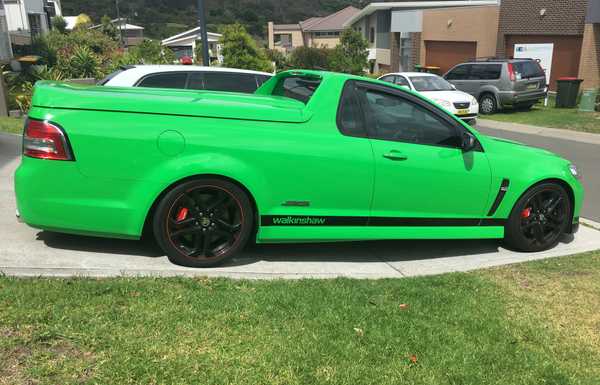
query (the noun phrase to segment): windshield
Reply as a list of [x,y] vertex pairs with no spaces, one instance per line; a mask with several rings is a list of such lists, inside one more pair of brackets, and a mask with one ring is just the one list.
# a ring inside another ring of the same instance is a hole
[[454,89],[450,83],[444,79],[440,77],[436,76],[411,76],[410,79],[413,84],[414,88],[418,91],[450,91]]

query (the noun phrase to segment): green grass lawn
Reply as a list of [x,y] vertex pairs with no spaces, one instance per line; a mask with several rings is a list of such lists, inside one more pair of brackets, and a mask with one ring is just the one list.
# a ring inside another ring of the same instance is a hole
[[0,117],[0,132],[6,132],[18,134],[22,134],[24,122],[23,118]]
[[600,252],[468,273],[393,280],[352,280],[244,281],[220,279],[146,278],[93,279],[26,279],[0,278],[0,384],[192,384],[503,384],[599,384],[600,375]]
[[536,105],[529,111],[520,111],[509,108],[495,113],[497,114],[481,116],[483,119],[487,119],[504,122],[508,122],[525,124],[544,127],[558,128],[595,133],[600,133],[600,113],[594,112],[580,112],[576,109],[554,108],[555,98],[550,98],[547,108],[540,103]]

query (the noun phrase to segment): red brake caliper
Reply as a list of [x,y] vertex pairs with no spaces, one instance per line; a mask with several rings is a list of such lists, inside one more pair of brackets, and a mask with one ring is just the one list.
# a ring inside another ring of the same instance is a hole
[[529,207],[530,208],[525,208],[521,213],[521,218],[523,218],[525,219],[530,217],[532,209]]
[[188,213],[188,209],[185,207],[184,207],[180,209],[177,215],[177,221],[180,222],[186,219]]

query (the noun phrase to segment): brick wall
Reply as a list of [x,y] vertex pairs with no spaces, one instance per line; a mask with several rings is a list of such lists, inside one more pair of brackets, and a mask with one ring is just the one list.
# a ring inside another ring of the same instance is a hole
[[[582,35],[583,33],[588,0],[501,0],[497,50],[497,55],[505,56],[504,34],[525,35]],[[541,16],[540,11],[545,8],[545,14]]]
[[421,52],[421,48],[422,32],[414,32],[409,35],[412,41],[411,55],[409,67],[408,71],[414,71],[415,64],[425,64],[420,62]]
[[584,79],[582,86],[583,89],[594,88],[600,88],[600,24],[586,24],[582,45],[579,73],[580,78]]

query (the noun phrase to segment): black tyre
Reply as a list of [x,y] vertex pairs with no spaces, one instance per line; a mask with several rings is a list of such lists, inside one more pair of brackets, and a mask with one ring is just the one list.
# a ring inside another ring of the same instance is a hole
[[497,103],[496,99],[493,94],[486,93],[481,96],[479,102],[479,112],[485,115],[492,114],[496,112],[497,112]]
[[177,186],[167,193],[158,204],[153,220],[153,230],[157,242],[173,263],[184,266],[195,267],[209,267],[219,265],[243,249],[253,231],[254,215],[249,198],[244,191],[234,184],[224,180],[208,178],[188,181]]
[[515,204],[505,227],[505,240],[508,246],[520,251],[533,252],[550,249],[558,243],[561,236],[568,228],[572,210],[570,198],[563,187],[554,183],[542,183],[528,190]]
[[520,103],[522,104],[517,104],[515,105],[515,109],[522,111],[527,111],[531,109],[535,103]]

